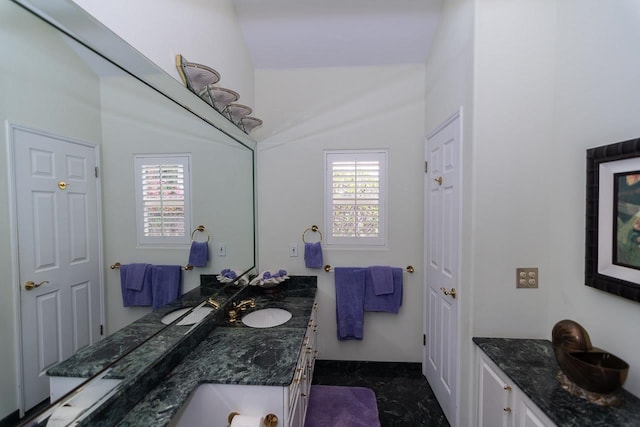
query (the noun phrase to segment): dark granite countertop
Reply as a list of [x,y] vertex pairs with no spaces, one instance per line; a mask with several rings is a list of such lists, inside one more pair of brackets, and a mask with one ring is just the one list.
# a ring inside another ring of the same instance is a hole
[[624,389],[620,391],[621,407],[603,407],[571,395],[561,387],[556,378],[559,369],[550,340],[529,339],[485,338],[474,337],[473,341],[558,427],[591,427],[640,426],[640,399]]
[[240,321],[231,324],[224,319],[217,319],[217,325],[201,343],[156,387],[147,394],[117,425],[121,427],[139,427],[167,425],[192,393],[200,384],[207,383],[279,386],[288,386],[292,382],[315,297],[315,288],[304,288],[300,289],[289,289],[281,294],[271,295],[264,295],[251,289],[243,298],[255,298],[256,310],[264,308],[284,308],[293,314],[292,318],[283,325],[263,329],[246,327]]
[[[153,312],[146,315],[90,346],[83,348],[69,358],[49,368],[46,375],[53,376],[87,378],[95,375],[119,359],[128,357],[127,353],[133,351],[150,338],[155,340],[155,344],[146,348],[144,360],[139,358],[139,363],[129,360],[125,362],[131,370],[124,371],[120,365],[122,361],[117,362],[120,374],[110,374],[112,378],[125,378],[131,375],[138,369],[138,365],[143,366],[149,362],[153,352],[156,356],[167,350],[189,330],[189,326],[173,325],[169,328],[160,321],[167,313],[181,308],[196,306],[214,293],[215,287],[200,287],[187,292],[179,299]],[[153,348],[152,353],[147,350]]]
[[[185,294],[179,299],[144,317],[50,369],[47,374],[54,376],[89,377],[108,367],[107,378],[123,379],[109,396],[97,403],[95,408],[77,420],[77,426],[108,427],[116,425],[131,426],[159,426],[167,424],[195,388],[203,382],[286,386],[291,383],[316,293],[317,281],[316,276],[291,276],[280,293],[268,294],[251,286],[245,287],[225,286],[217,281],[214,275],[201,275],[201,286]],[[248,298],[255,298],[256,306],[254,310],[271,307],[284,308],[292,313],[292,319],[280,326],[266,329],[248,328],[239,322],[232,324],[227,321],[225,304]],[[164,315],[179,308],[196,306],[213,294],[221,306],[194,327],[174,324],[167,327],[160,322]]]

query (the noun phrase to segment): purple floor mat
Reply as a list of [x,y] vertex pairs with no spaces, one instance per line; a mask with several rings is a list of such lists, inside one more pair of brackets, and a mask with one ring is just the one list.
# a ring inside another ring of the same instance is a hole
[[375,392],[369,388],[359,387],[312,385],[310,393],[309,402],[305,422],[305,427],[380,427]]

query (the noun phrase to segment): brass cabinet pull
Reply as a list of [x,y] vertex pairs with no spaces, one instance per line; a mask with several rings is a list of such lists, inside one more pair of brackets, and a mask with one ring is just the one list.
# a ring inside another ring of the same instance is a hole
[[64,190],[67,188],[67,183],[63,181],[60,181],[58,184],[59,189]]
[[278,423],[278,418],[275,414],[269,413],[264,418],[264,425],[267,427],[276,427]]
[[36,284],[35,282],[31,281],[27,281],[24,286],[26,290],[31,290],[40,286],[46,283],[49,283],[49,281],[46,281],[46,280]]
[[506,407],[508,408],[503,408],[503,411],[506,413],[511,413],[512,411],[510,407]]
[[441,176],[437,178],[434,178],[434,181],[438,183],[438,185],[442,185],[443,179]]
[[449,291],[447,290],[443,287],[441,287],[440,290],[447,296],[453,296],[451,297],[455,299],[457,294],[457,292],[455,288],[453,288]]
[[502,388],[506,391],[511,391],[512,389],[512,387],[508,385],[506,385]]

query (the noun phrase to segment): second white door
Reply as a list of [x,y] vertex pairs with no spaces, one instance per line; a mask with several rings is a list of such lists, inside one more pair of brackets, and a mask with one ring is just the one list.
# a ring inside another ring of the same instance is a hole
[[460,186],[461,180],[460,154],[461,136],[461,118],[459,112],[428,135],[425,147],[425,159],[427,167],[425,174],[425,245],[424,325],[425,343],[423,358],[423,373],[426,377],[451,426],[457,426],[458,313],[459,289],[459,262],[461,215]]

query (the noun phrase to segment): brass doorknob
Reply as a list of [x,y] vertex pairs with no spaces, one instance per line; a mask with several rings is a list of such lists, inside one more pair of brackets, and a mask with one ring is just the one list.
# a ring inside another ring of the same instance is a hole
[[443,179],[441,176],[439,177],[434,179],[434,181],[438,183],[438,185],[442,185]]
[[63,181],[60,181],[58,184],[59,189],[64,190],[67,188],[67,183]]
[[49,283],[49,281],[46,281],[46,280],[36,284],[32,281],[27,281],[24,286],[26,290],[31,290],[40,286],[46,283]]
[[453,296],[451,297],[455,299],[457,294],[457,292],[455,288],[453,288],[449,291],[447,290],[443,287],[441,287],[440,290],[447,296]]

